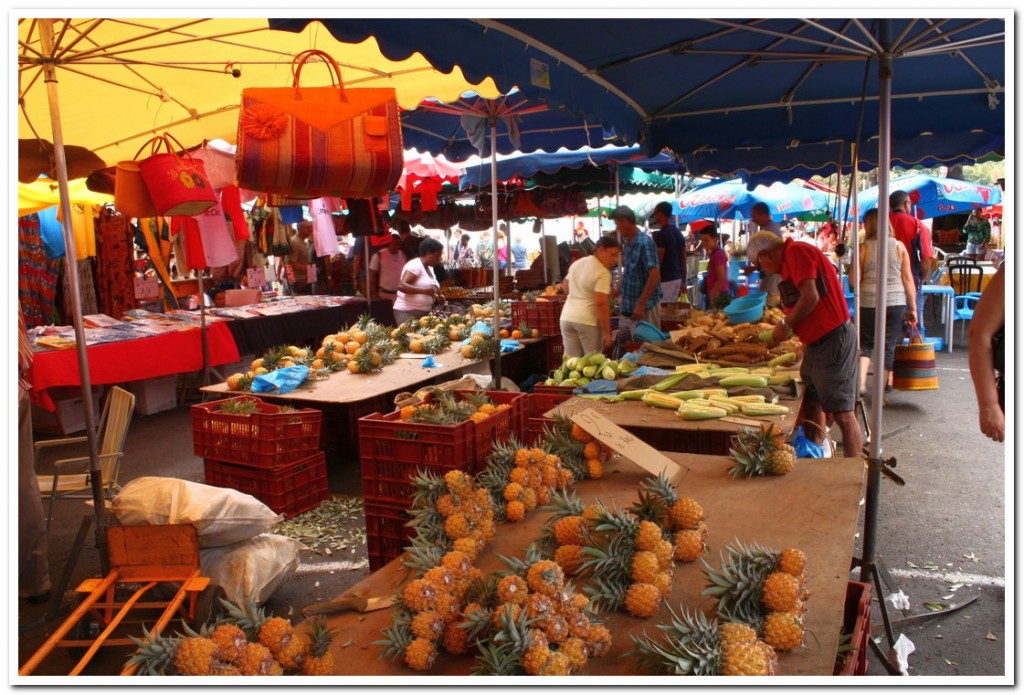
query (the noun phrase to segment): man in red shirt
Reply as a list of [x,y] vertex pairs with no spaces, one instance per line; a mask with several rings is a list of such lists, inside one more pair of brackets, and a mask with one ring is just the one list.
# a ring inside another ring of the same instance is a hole
[[[922,225],[920,221],[911,214],[911,202],[909,194],[902,190],[896,190],[889,195],[890,213],[890,220],[894,230],[894,235],[905,247],[910,255],[917,294],[918,322],[918,329],[924,336],[923,285],[931,275],[934,253],[930,231]],[[920,251],[915,250],[913,241],[916,239],[920,241]]]
[[807,434],[813,440],[823,437],[826,424],[825,412],[831,414],[842,430],[844,450],[846,457],[862,456],[863,435],[854,413],[857,394],[858,372],[858,340],[835,268],[823,253],[814,245],[781,239],[770,232],[759,232],[747,244],[747,259],[762,271],[780,274],[779,290],[787,316],[773,329],[772,342],[777,343],[795,333],[804,345],[800,376],[807,387],[804,404],[807,419],[821,426],[823,432]]

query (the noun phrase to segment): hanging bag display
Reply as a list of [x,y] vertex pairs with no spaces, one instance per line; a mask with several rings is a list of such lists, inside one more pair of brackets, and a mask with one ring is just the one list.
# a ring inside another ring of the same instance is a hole
[[[202,160],[188,155],[179,155],[175,150],[184,151],[184,146],[167,133],[159,137],[168,151],[154,154],[139,162],[139,168],[158,215],[177,216],[194,216],[202,214],[219,202],[214,188],[207,177]],[[172,147],[172,141],[178,148]]]
[[193,157],[203,162],[206,174],[214,189],[218,190],[234,185],[235,169],[234,157],[230,154],[209,146],[205,144],[193,150],[189,154]]
[[916,326],[910,326],[907,332],[909,339],[906,344],[901,343],[896,346],[895,351],[893,369],[893,388],[897,390],[935,390],[939,388],[935,356],[934,345],[924,341]]
[[[313,199],[325,196],[348,198],[366,198],[385,194],[395,187],[403,169],[403,154],[398,107],[393,88],[343,88],[339,66],[330,56],[322,51],[308,50],[297,55],[293,62],[292,87],[243,89],[238,130],[236,163],[239,186],[253,190],[281,194],[300,199]],[[328,87],[299,87],[302,69],[308,62],[323,61],[331,71],[336,84]]]
[[158,216],[152,199],[141,172],[138,158],[146,148],[150,147],[150,155],[154,154],[163,140],[159,138],[153,138],[142,145],[132,160],[126,160],[117,163],[115,169],[114,196],[114,206],[118,211],[131,218],[148,218]]

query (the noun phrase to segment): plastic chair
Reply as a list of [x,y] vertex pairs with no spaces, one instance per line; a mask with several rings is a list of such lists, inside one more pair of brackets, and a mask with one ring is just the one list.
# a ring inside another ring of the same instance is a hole
[[964,321],[961,330],[961,338],[958,344],[963,346],[963,336],[966,322],[972,320],[974,311],[974,307],[980,298],[980,293],[970,293],[972,294],[958,296],[954,297],[954,309],[952,319],[955,327],[955,321]]
[[972,261],[964,259],[958,259],[950,262],[948,266],[949,274],[949,283],[959,297],[973,293],[981,293],[984,271],[980,265]]
[[[135,407],[135,395],[115,385],[107,397],[98,429],[101,436],[99,451],[99,463],[103,481],[104,494],[108,499],[121,488],[117,481],[127,432]],[[54,461],[55,475],[37,475],[41,495],[49,500],[46,523],[48,533],[52,519],[55,500],[60,499],[92,499],[91,474],[89,470],[90,459],[88,455]],[[40,453],[43,449],[87,442],[87,436],[80,436],[36,442],[34,446],[34,467],[38,469]]]

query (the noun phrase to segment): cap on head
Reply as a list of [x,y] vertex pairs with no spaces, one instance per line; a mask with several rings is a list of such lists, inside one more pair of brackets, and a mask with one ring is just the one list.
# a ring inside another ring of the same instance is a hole
[[610,219],[614,221],[622,219],[636,225],[636,215],[632,209],[625,205],[621,205],[614,209],[610,215]]

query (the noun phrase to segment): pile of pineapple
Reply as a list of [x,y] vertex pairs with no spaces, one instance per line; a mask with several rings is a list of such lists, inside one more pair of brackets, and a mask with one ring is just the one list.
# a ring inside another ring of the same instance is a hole
[[700,612],[690,613],[681,606],[679,613],[670,608],[671,622],[657,626],[660,639],[648,637],[645,630],[641,635],[630,635],[635,649],[629,654],[635,657],[639,668],[646,671],[676,675],[717,676],[765,676],[774,675],[777,658],[775,651],[770,645],[759,639],[755,630],[744,623],[709,620]]
[[331,372],[346,370],[350,373],[363,374],[381,370],[385,366],[396,361],[402,349],[396,340],[391,339],[388,329],[375,323],[368,315],[363,315],[356,324],[324,338],[311,363],[311,369]]
[[274,676],[288,673],[301,675],[322,676],[333,675],[334,659],[330,646],[334,635],[321,616],[312,622],[310,633],[303,635],[295,632],[291,623],[286,618],[268,616],[251,598],[242,607],[221,599],[228,616],[214,626],[204,625],[198,633],[185,626],[186,633],[168,637],[143,629],[144,639],[131,638],[139,648],[127,664],[138,664],[140,672],[146,675],[223,676],[231,675],[254,676]]
[[513,435],[505,442],[495,442],[478,481],[491,495],[497,508],[498,518],[503,521],[516,522],[522,520],[526,513],[550,501],[554,491],[568,488],[577,479],[572,470],[563,466],[562,459],[546,446],[528,448]]
[[449,426],[468,421],[479,423],[484,421],[495,414],[510,409],[510,404],[497,404],[485,393],[470,393],[462,395],[461,399],[454,393],[436,389],[429,392],[430,398],[424,402],[416,405],[406,405],[399,410],[399,417],[402,422]]
[[403,349],[418,354],[438,354],[449,349],[452,343],[468,339],[472,320],[467,316],[454,314],[445,318],[432,315],[416,318],[410,318],[391,331],[391,337],[399,343]]
[[283,368],[301,365],[310,366],[310,378],[323,378],[324,374],[312,367],[313,361],[310,348],[305,348],[292,345],[274,347],[266,351],[262,356],[255,359],[246,373],[235,373],[229,376],[226,383],[230,390],[249,390],[255,377]]
[[783,475],[792,471],[795,466],[796,454],[794,447],[787,442],[783,431],[777,425],[765,425],[758,427],[741,427],[739,432],[733,439],[734,445],[730,450],[730,459],[735,463],[728,471],[734,476],[744,475],[748,476]]
[[539,443],[547,450],[559,457],[563,465],[571,471],[576,481],[592,478],[601,478],[604,474],[604,466],[614,453],[612,449],[597,440],[566,416],[556,413],[551,422],[545,423]]
[[800,549],[786,548],[780,552],[754,544],[748,546],[738,543],[736,547],[728,546],[720,569],[716,570],[705,562],[708,586],[703,593],[718,599],[717,614],[721,619],[744,623],[750,626],[776,651],[790,651],[802,645],[804,636],[803,618],[806,608],[806,556]]
[[472,476],[462,471],[454,470],[446,473],[443,477],[427,472],[418,472],[411,480],[414,489],[408,524],[415,532],[407,566],[424,571],[441,563],[440,553],[451,549],[460,552],[473,561],[495,536],[495,514],[490,492],[485,488],[477,485]]
[[468,342],[464,342],[460,348],[460,353],[463,358],[470,359],[489,359],[495,356],[498,352],[500,344],[499,339],[487,334],[483,332],[471,332]]

